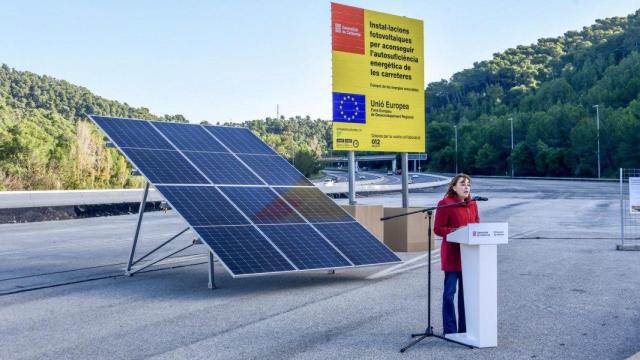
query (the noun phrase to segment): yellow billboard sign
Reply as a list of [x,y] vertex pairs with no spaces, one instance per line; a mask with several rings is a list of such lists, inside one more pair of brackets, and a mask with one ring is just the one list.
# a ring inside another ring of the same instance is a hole
[[407,152],[425,152],[424,62],[423,55],[423,21],[332,3],[333,126],[333,149],[338,150]]

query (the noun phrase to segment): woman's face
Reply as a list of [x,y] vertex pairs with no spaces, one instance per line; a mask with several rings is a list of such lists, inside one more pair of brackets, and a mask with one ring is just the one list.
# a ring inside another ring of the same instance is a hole
[[458,197],[462,200],[466,199],[469,196],[471,187],[470,182],[468,179],[464,178],[459,178],[453,189]]

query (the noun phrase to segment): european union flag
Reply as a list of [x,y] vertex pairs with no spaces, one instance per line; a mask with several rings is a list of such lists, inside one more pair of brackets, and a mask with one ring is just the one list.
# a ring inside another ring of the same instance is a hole
[[348,93],[333,92],[333,121],[337,122],[358,123],[364,124],[366,121],[366,102],[365,95]]

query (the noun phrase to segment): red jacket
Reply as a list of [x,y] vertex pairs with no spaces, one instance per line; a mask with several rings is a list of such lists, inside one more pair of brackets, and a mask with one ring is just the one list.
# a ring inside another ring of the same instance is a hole
[[[480,223],[476,201],[471,201],[468,204],[437,209],[434,224],[434,232],[443,238],[441,246],[441,266],[443,271],[461,271],[461,263],[459,243],[451,243],[446,240],[446,235],[469,223]],[[457,196],[446,196],[437,204],[440,206],[455,203],[460,201]]]

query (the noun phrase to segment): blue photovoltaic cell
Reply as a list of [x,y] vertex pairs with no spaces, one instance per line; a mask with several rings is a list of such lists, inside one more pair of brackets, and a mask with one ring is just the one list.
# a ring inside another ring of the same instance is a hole
[[163,134],[180,150],[202,151],[213,152],[228,152],[215,138],[200,125],[184,124],[168,122],[153,122],[152,124]]
[[355,220],[351,216],[320,190],[314,187],[279,187],[274,189],[283,196],[283,198],[311,223],[332,222],[350,222]]
[[290,164],[280,156],[253,155],[239,154],[238,156],[264,180],[270,185],[308,186],[312,186],[314,185]]
[[335,268],[397,262],[399,258],[330,199],[316,188],[298,171],[246,128],[219,127],[92,116],[91,120],[95,122],[183,217],[234,275],[244,275],[301,270]]
[[357,222],[349,222],[345,223],[334,223],[314,224],[315,227],[328,239],[355,265],[363,265],[383,263],[398,262],[402,261],[397,256]]
[[316,269],[342,267],[351,266],[351,264],[310,226],[306,224],[298,224],[296,225],[265,225],[259,226],[260,230],[300,269]]
[[158,184],[207,184],[209,183],[178,151],[123,148],[121,149],[131,160],[134,166],[140,170],[148,179],[151,183]]
[[247,226],[193,227],[204,242],[208,244],[218,257],[234,275],[238,275],[262,273],[289,271],[296,270],[252,225]]
[[259,179],[243,164],[232,154],[228,153],[220,153],[198,152],[183,151],[183,154],[189,158],[214,184],[261,185],[265,184]]
[[155,187],[166,199],[184,218],[190,225],[195,226],[220,225],[232,225],[249,224],[245,217],[225,198],[224,198],[214,186],[167,186],[159,185]]
[[120,148],[125,147],[156,149],[174,149],[147,121],[104,117],[91,115],[90,117]]
[[253,154],[262,154],[277,155],[277,153],[256,136],[247,128],[238,128],[215,126],[205,126],[205,128],[218,138],[217,139],[223,143],[234,153]]
[[298,216],[292,208],[288,205],[274,192],[270,188],[264,187],[220,187],[219,189],[228,196],[230,200],[256,224],[293,223],[304,223],[304,220]]

